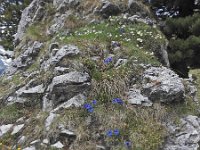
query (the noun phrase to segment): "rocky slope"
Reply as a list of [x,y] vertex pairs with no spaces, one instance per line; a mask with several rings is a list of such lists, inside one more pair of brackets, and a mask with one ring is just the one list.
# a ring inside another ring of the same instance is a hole
[[191,150],[198,149],[200,138],[200,122],[198,116],[198,101],[196,97],[196,89],[193,85],[192,80],[180,79],[170,68],[166,49],[167,43],[165,37],[159,30],[149,8],[140,1],[130,1],[72,0],[33,0],[31,4],[23,11],[22,16],[15,39],[15,57],[5,74],[1,77],[0,90],[0,147],[6,148],[30,150],[57,149],[89,150],[100,149],[135,149],[139,150],[166,149],[174,150],[181,149]]

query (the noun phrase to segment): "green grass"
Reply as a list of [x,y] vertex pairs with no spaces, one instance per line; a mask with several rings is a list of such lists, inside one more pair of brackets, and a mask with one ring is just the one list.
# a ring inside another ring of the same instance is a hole
[[[161,145],[165,136],[165,130],[160,121],[165,117],[166,110],[161,105],[157,105],[159,109],[136,107],[127,104],[125,92],[128,92],[128,84],[131,77],[136,77],[142,74],[143,70],[138,64],[143,63],[143,64],[160,65],[156,57],[150,54],[155,48],[157,46],[165,42],[165,38],[158,29],[153,28],[147,25],[141,23],[133,24],[126,24],[123,28],[125,32],[122,35],[119,31],[122,25],[120,19],[114,17],[109,21],[99,24],[93,24],[79,28],[69,36],[58,35],[57,41],[62,45],[67,44],[73,44],[77,46],[81,49],[81,55],[82,56],[70,59],[70,61],[77,61],[84,64],[86,71],[92,76],[92,87],[88,99],[98,99],[98,104],[95,108],[94,113],[90,114],[82,108],[78,108],[66,109],[60,112],[60,117],[52,124],[50,132],[44,132],[44,122],[48,114],[41,114],[41,118],[34,117],[34,112],[30,112],[31,124],[27,125],[22,134],[28,137],[27,144],[35,139],[41,138],[41,136],[46,137],[54,136],[57,131],[57,127],[61,123],[74,129],[77,136],[73,149],[80,150],[84,149],[91,150],[96,149],[96,144],[102,144],[98,142],[104,142],[114,150],[125,150],[124,141],[131,141],[134,150],[147,150],[158,149]],[[35,25],[28,27],[26,35],[28,39],[46,42],[46,48],[42,51],[37,59],[26,71],[33,71],[39,69],[39,57],[44,55],[47,52],[49,39],[43,32],[47,28],[45,24],[35,26]],[[0,120],[14,120],[20,116],[22,111],[17,108],[9,108],[5,107],[0,110]],[[40,73],[36,80],[39,83],[49,83],[53,77],[53,71],[49,70],[49,71]],[[120,136],[108,138],[105,134],[108,129],[120,129]],[[110,47],[111,41],[118,41],[121,45],[120,51],[114,53]],[[119,58],[124,58],[128,59],[128,63],[116,69],[114,65]],[[112,99],[118,97],[122,98],[126,104],[122,106],[115,105],[111,103]],[[23,78],[21,78],[20,74],[16,74],[13,78],[11,82],[18,86],[22,82]],[[108,53],[115,54],[113,61],[108,65],[103,64],[103,60],[108,57]],[[96,62],[90,59],[93,56],[100,56],[100,59]],[[105,48],[109,52],[101,55],[100,55]],[[98,134],[101,138],[100,139],[96,138]],[[74,18],[70,18],[75,22]]]
[[[61,123],[65,124],[68,123],[74,129],[77,136],[77,140],[73,146],[73,148],[78,150],[83,149],[91,150],[96,148],[94,143],[100,143],[105,140],[106,145],[110,146],[112,150],[125,150],[124,141],[131,141],[133,149],[138,149],[147,150],[158,149],[161,145],[165,136],[165,131],[164,127],[160,123],[159,117],[162,117],[162,111],[156,111],[152,108],[139,108],[127,105],[122,106],[113,104],[110,102],[113,100],[109,99],[110,103],[108,102],[105,104],[98,103],[94,108],[94,113],[88,113],[84,108],[80,109],[66,109],[61,112],[61,115],[53,124],[50,132],[54,133],[57,127]],[[111,129],[112,130],[117,129],[121,130],[119,136],[106,137],[106,132]],[[101,138],[101,140],[96,137],[98,134]]]
[[24,115],[25,110],[23,108],[16,106],[18,105],[12,104],[14,105],[10,105],[0,108],[0,124],[11,122],[13,122],[17,119],[18,119]]
[[50,40],[50,37],[46,35],[46,29],[48,25],[46,22],[42,22],[38,24],[36,24],[38,25],[34,24],[30,26],[26,29],[26,33],[24,37],[27,41],[27,39],[34,41],[46,42],[46,41]]
[[197,97],[199,101],[200,99],[200,69],[193,69],[195,70],[190,70],[190,73],[194,75],[195,77],[196,75],[196,79],[197,78],[195,82],[196,82],[197,90]]
[[[59,38],[60,42],[65,43],[72,44],[72,43],[78,46],[86,51],[87,50],[89,46],[94,45],[98,46],[102,49],[106,49],[108,45],[111,41],[116,41],[120,42],[122,47],[122,51],[120,53],[121,55],[126,56],[133,56],[141,62],[148,64],[148,63],[153,64],[159,64],[159,63],[155,57],[150,55],[149,53],[153,51],[155,47],[165,42],[165,38],[161,33],[160,31],[145,24],[140,23],[134,24],[128,24],[123,27],[121,26],[119,21],[114,21],[110,23],[107,22],[95,25],[93,24],[87,26],[79,29],[73,33],[72,34],[71,36],[60,36]],[[124,32],[122,35],[120,32],[120,28],[123,28]],[[87,51],[87,53],[92,54],[91,51]],[[141,39],[143,41],[137,41]]]
[[[122,25],[120,17],[114,17],[109,20],[99,24],[91,24],[84,27],[78,29],[69,36],[58,35],[57,40],[64,45],[65,44],[73,44],[78,46],[82,51],[81,57],[78,58],[80,62],[84,64],[91,76],[93,80],[92,83],[93,87],[92,88],[91,97],[101,100],[102,102],[106,102],[106,99],[117,96],[124,97],[124,94],[127,90],[127,82],[132,74],[140,74],[142,70],[134,64],[149,64],[158,66],[160,64],[156,57],[151,54],[158,45],[165,43],[165,38],[158,29],[154,28],[142,23]],[[127,58],[128,61],[127,64],[116,69],[114,65],[119,58]],[[117,53],[113,51],[111,47],[110,48],[111,41],[117,41],[121,44],[120,49]],[[105,65],[103,62],[105,58],[107,58],[108,54],[114,54],[113,61],[109,65]],[[95,62],[90,59],[93,56],[98,56],[101,58]],[[125,31],[121,34],[121,29]],[[103,52],[105,50],[109,51],[107,53]],[[136,73],[133,71],[138,71]]]

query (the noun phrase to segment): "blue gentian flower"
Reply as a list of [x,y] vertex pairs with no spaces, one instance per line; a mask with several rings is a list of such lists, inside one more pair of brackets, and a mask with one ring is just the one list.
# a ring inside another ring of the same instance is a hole
[[108,63],[112,62],[113,58],[111,57],[109,57],[104,60],[104,64],[110,64]]
[[119,98],[114,98],[112,101],[113,104],[118,104],[123,105],[123,101]]
[[124,143],[126,147],[130,148],[131,146],[131,142],[129,141],[125,141]]
[[87,109],[88,109],[92,108],[91,104],[87,103],[88,104],[84,104],[84,108]]
[[84,108],[89,112],[91,113],[95,110],[94,109],[91,104],[87,103],[88,104],[84,104]]
[[92,103],[94,105],[98,104],[97,103],[97,100],[93,100]]
[[110,137],[114,134],[113,133],[112,130],[108,130],[106,133],[107,136]]
[[91,113],[94,111],[94,108],[93,109],[92,107],[86,110]]
[[116,129],[113,131],[114,135],[118,136],[120,133],[121,132],[117,129]]

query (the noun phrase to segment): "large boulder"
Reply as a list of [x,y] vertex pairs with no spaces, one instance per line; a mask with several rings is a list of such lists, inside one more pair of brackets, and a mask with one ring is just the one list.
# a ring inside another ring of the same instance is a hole
[[164,145],[163,149],[166,150],[197,150],[199,149],[200,133],[200,119],[196,116],[195,116],[190,115],[186,117],[181,119],[179,126],[174,125],[172,124],[168,124],[167,127],[168,131],[170,134],[170,135],[167,139],[166,143]]
[[150,68],[144,71],[142,85],[142,90],[143,94],[147,96],[151,101],[158,101],[168,103],[168,102],[183,101],[184,99],[185,93],[185,89],[183,84],[181,78],[171,70],[165,67],[150,67]]
[[[69,100],[75,96],[79,94],[87,92],[90,88],[91,84],[90,81],[91,79],[88,73],[74,71],[66,74],[54,77],[50,85],[48,86],[47,93],[43,98],[43,109],[46,110],[50,110],[51,108],[56,106],[60,104]],[[70,104],[66,104],[69,105],[71,105],[71,101]],[[46,105],[47,104],[49,105]]]

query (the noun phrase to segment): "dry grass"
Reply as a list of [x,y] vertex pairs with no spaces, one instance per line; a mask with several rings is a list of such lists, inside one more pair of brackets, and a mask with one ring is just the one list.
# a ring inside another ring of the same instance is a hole
[[65,21],[64,28],[72,30],[73,28],[73,30],[78,28],[82,27],[88,23],[82,19],[77,17],[73,15],[71,15],[67,17]]
[[[162,125],[162,121],[166,117],[167,113],[165,107],[158,104],[152,108],[148,108],[136,107],[130,105],[126,105],[122,106],[109,103],[109,102],[102,104],[98,100],[98,104],[94,108],[94,113],[89,113],[83,109],[67,109],[61,112],[61,116],[56,121],[52,127],[51,132],[56,131],[57,125],[61,123],[66,125],[67,129],[74,129],[77,136],[76,141],[71,146],[70,150],[92,150],[96,149],[96,145],[103,145],[108,148],[110,147],[113,150],[125,150],[124,141],[128,140],[132,141],[133,149],[143,149],[147,150],[158,149],[161,145],[164,139],[166,132]],[[106,132],[111,129],[120,129],[120,136],[110,138],[106,136]]]
[[114,97],[119,97],[126,98],[125,93],[128,89],[127,83],[128,79],[127,78],[123,78],[119,76],[115,76],[107,75],[105,73],[106,79],[104,76],[102,80],[98,81],[94,80],[92,80],[92,90],[89,97],[92,97],[101,100],[102,102],[106,102],[109,99],[116,98]]
[[79,7],[87,13],[85,14],[93,12],[94,9],[100,7],[102,3],[101,4],[100,0],[82,0]]

